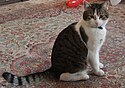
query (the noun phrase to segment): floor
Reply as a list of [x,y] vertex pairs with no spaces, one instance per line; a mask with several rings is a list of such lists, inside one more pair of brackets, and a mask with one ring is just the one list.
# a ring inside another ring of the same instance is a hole
[[[76,8],[68,8],[65,4],[65,0],[31,0],[23,2],[8,5],[0,6],[0,76],[3,72],[8,71],[14,73],[12,74],[20,75],[24,75],[36,72],[46,71],[44,70],[48,69],[51,65],[51,58],[50,60],[51,51],[52,47],[57,36],[59,32],[70,24],[77,21],[81,18],[83,10],[83,5],[81,5]],[[109,9],[110,16],[110,20],[107,26],[107,36],[106,41],[103,46],[100,52],[100,56],[101,62],[106,66],[102,69],[105,71],[106,75],[102,77],[99,77],[91,75],[89,80],[85,81],[73,82],[62,82],[58,80],[50,79],[43,79],[39,82],[28,84],[29,85],[18,87],[20,86],[14,86],[8,83],[1,77],[0,78],[0,88],[125,88],[125,30],[125,6],[124,4],[120,4],[116,6],[110,6]]]

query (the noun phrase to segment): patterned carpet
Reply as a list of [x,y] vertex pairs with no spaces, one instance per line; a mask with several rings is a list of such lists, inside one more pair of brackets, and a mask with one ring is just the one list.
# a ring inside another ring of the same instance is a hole
[[[79,7],[75,8],[67,8],[65,5],[65,0],[49,0],[49,3],[43,2],[46,0],[42,0],[44,1],[40,3],[34,3],[26,2],[18,3],[10,5],[0,7],[0,76],[3,72],[8,71],[18,75],[24,75],[36,72],[40,72],[45,70],[49,68],[51,65],[50,54],[51,56],[51,50],[54,42],[59,32],[70,24],[79,20],[82,15],[83,10],[83,6],[81,4]],[[102,69],[105,71],[106,75],[102,77],[98,77],[93,75],[91,75],[89,80],[85,81],[73,82],[62,82],[58,80],[50,79],[42,79],[40,82],[32,83],[28,85],[19,87],[20,86],[14,86],[8,83],[1,77],[0,78],[0,88],[125,88],[125,5],[123,4],[118,4],[120,5],[110,7],[109,10],[111,16],[108,24],[107,27],[108,32],[107,33],[107,39],[100,52],[100,56],[101,62],[106,66]]]

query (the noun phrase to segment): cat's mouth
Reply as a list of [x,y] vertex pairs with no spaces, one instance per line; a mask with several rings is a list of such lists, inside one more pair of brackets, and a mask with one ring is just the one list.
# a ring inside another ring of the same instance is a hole
[[100,23],[95,23],[95,27],[94,25],[95,28],[103,29],[101,25],[98,24]]

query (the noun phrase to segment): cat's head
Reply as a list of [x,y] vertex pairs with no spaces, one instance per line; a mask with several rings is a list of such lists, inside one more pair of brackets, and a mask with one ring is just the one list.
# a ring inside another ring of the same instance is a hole
[[107,1],[105,2],[100,4],[98,3],[91,4],[87,2],[84,3],[84,8],[85,10],[83,14],[83,19],[86,23],[88,26],[93,27],[105,26],[107,24],[109,17],[108,9],[109,3],[109,1]]

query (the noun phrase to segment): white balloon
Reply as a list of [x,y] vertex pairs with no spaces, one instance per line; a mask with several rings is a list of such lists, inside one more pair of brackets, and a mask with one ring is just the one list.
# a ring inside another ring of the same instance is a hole
[[114,5],[118,5],[116,4],[120,3],[121,0],[110,0],[111,4]]

